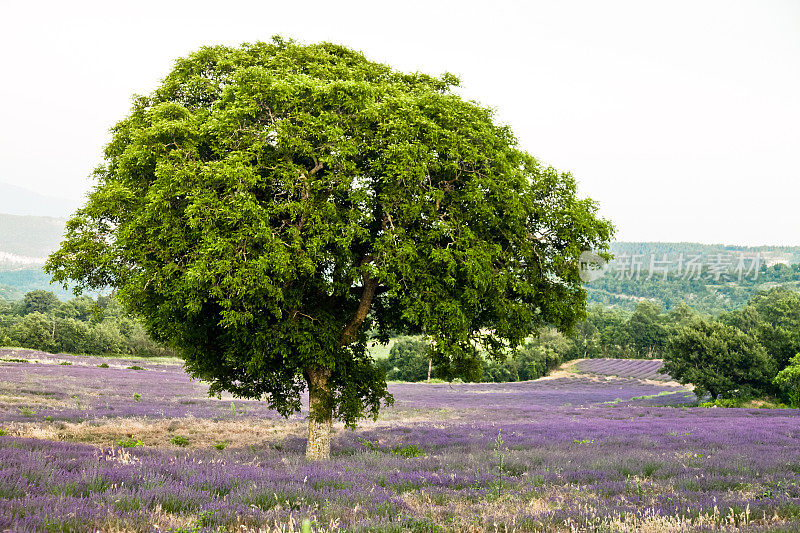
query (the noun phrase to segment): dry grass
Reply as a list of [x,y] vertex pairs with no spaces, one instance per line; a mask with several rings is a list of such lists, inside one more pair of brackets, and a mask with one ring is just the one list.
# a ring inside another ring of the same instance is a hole
[[186,437],[189,442],[187,448],[209,448],[220,442],[225,442],[230,447],[234,448],[278,442],[291,435],[303,436],[306,424],[302,421],[273,421],[263,420],[241,421],[214,421],[191,417],[186,418],[151,420],[131,418],[83,422],[79,423],[58,422],[52,424],[33,422],[19,422],[10,424],[5,428],[9,435],[20,437],[85,443],[101,446],[111,446],[121,439],[133,439],[141,441],[145,446],[164,448],[176,448],[170,441],[176,435]]

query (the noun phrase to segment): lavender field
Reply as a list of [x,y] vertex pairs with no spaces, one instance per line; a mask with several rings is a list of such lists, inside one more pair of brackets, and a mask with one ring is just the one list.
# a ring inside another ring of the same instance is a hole
[[646,373],[656,362],[643,360],[641,368],[620,369],[614,360],[581,361],[547,378],[531,382],[498,384],[391,384],[396,403],[375,422],[364,422],[355,432],[336,428],[332,461],[312,465],[303,459],[304,433],[303,413],[286,421],[259,402],[207,397],[205,385],[187,378],[176,360],[139,361],[51,355],[38,352],[0,350],[0,531],[294,531],[307,518],[315,531],[800,531],[800,422],[794,410],[714,409],[692,407],[695,398],[689,390]]
[[670,377],[660,372],[660,370],[663,366],[663,361],[655,359],[646,360],[634,359],[616,359],[609,358],[605,359],[588,359],[579,361],[574,365],[576,370],[581,372],[609,376],[628,377],[642,379],[664,381],[671,381]]

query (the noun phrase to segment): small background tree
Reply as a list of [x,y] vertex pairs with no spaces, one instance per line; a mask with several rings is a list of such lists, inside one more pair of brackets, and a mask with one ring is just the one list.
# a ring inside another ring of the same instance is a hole
[[774,384],[778,387],[788,400],[791,407],[796,408],[800,407],[800,353],[789,360],[790,364],[778,373],[774,380]]
[[698,399],[708,393],[714,398],[746,397],[752,395],[762,394],[771,389],[771,381],[775,373],[775,361],[754,338],[737,329],[719,322],[708,322],[700,320],[684,328],[670,340],[665,354],[663,370],[679,382],[694,385]]

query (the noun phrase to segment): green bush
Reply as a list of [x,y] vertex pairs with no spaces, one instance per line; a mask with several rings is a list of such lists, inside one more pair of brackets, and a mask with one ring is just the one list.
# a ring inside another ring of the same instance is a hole
[[184,447],[189,445],[189,441],[188,438],[178,435],[171,437],[170,441],[172,444],[180,447]]

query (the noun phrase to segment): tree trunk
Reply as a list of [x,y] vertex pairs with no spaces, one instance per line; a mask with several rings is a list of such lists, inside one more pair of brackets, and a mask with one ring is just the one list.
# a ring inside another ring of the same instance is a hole
[[306,454],[308,460],[330,459],[332,420],[332,411],[329,384],[330,370],[322,368],[312,368],[305,373],[309,389],[309,399],[308,436]]
[[427,376],[427,383],[430,383],[432,367],[432,358],[429,358],[429,362]]

